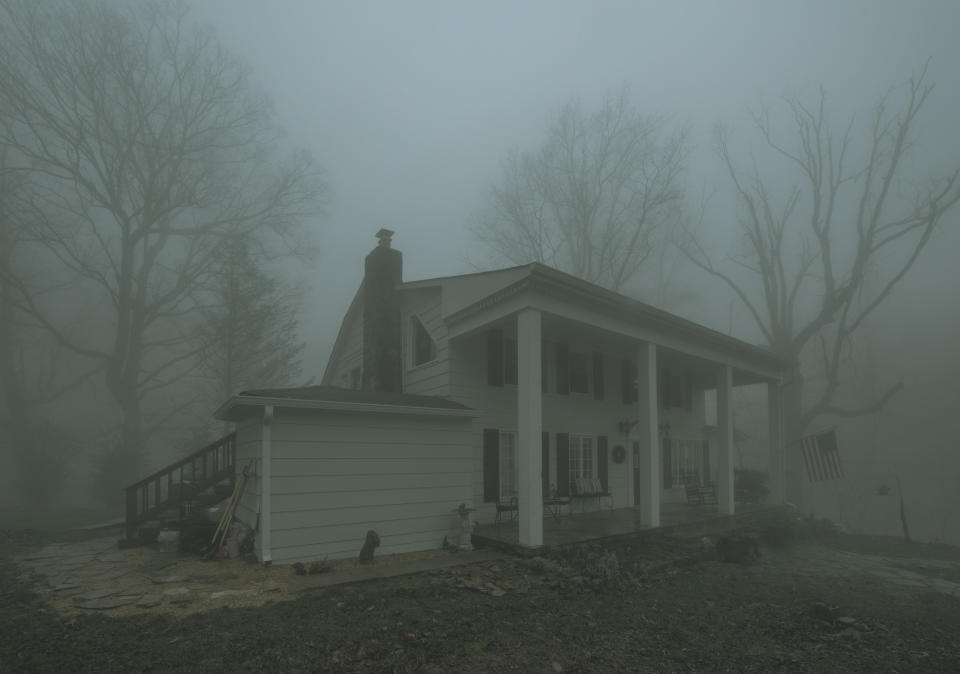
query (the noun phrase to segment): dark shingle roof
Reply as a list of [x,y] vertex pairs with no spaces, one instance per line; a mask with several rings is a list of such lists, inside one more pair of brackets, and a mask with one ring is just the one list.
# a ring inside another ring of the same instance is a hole
[[298,400],[385,405],[439,409],[469,410],[470,408],[451,400],[435,396],[395,393],[362,391],[331,386],[318,385],[297,388],[261,389],[240,392],[239,397],[260,398],[276,398]]

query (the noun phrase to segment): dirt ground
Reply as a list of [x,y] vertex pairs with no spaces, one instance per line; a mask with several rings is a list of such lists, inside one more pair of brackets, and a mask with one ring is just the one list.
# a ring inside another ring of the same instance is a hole
[[[854,536],[836,536],[774,548],[763,547],[760,561],[744,564],[718,562],[695,541],[656,539],[616,549],[589,546],[547,558],[504,558],[405,576],[295,592],[286,583],[306,582],[287,567],[242,569],[222,561],[225,589],[249,589],[272,580],[285,589],[261,593],[251,605],[216,604],[195,594],[192,602],[170,603],[161,612],[131,611],[130,615],[60,606],[27,561],[52,543],[14,534],[3,543],[0,570],[0,671],[415,671],[868,672],[956,672],[960,663],[960,593],[960,549]],[[178,563],[159,570],[164,574],[196,577],[202,570]]]

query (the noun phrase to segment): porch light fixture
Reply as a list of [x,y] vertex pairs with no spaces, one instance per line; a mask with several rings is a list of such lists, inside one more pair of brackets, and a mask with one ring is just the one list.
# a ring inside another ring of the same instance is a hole
[[633,427],[639,423],[639,420],[631,422],[629,419],[625,419],[618,422],[618,428],[619,432],[628,437]]

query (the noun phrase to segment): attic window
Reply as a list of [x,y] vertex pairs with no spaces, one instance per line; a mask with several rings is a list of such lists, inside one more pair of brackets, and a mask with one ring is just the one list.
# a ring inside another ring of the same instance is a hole
[[437,356],[436,349],[436,344],[418,317],[414,316],[411,319],[413,331],[413,365],[417,366],[435,360]]

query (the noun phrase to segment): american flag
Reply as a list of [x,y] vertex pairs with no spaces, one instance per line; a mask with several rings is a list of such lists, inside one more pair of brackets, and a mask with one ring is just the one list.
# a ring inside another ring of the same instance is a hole
[[801,447],[806,467],[808,479],[812,482],[840,479],[844,478],[836,436],[836,429],[825,432],[811,435],[801,438]]

